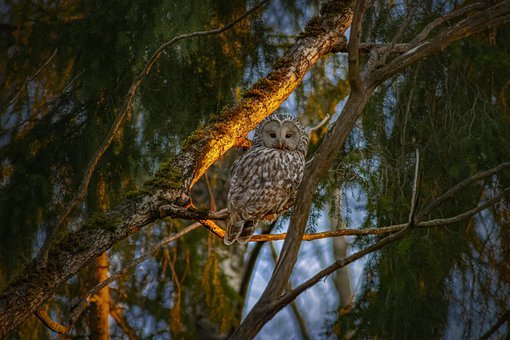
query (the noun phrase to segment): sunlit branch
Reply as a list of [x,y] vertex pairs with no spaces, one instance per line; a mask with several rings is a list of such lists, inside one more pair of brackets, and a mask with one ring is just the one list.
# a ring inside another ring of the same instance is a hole
[[44,309],[39,309],[34,313],[37,317],[46,327],[55,332],[59,334],[63,334],[67,333],[70,329],[70,328],[52,320],[50,316],[48,314]]
[[146,76],[151,72],[152,68],[164,51],[180,40],[201,36],[217,34],[221,33],[231,28],[238,23],[261,7],[266,4],[269,0],[264,0],[232,22],[219,28],[211,30],[194,32],[180,35],[173,38],[162,45],[155,51],[140,74],[136,76],[126,95],[122,109],[121,109],[103,142],[89,163],[79,187],[75,195],[58,218],[56,224],[47,237],[40,251],[38,258],[41,266],[46,266],[49,249],[55,237],[63,227],[73,211],[82,201],[86,195],[91,178],[100,160],[113,141],[115,135],[122,125],[124,119],[132,109],[132,102],[137,91]]
[[[272,312],[276,312],[280,310],[295,299],[298,295],[314,285],[321,280],[335,271],[346,266],[351,263],[390,244],[403,238],[406,234],[412,230],[412,223],[407,223],[402,226],[398,232],[386,237],[372,245],[356,253],[342,259],[337,260],[333,263],[293,290],[288,292],[274,302],[270,308]],[[435,220],[416,224],[414,227],[437,227],[455,223],[472,216],[500,201],[506,193],[510,191],[510,188],[506,188],[499,195],[479,206],[456,216],[449,218]]]
[[[301,237],[303,241],[311,241],[319,239],[343,236],[379,235],[398,232],[407,226],[410,223],[403,223],[384,227],[359,229],[349,229],[345,228],[317,233],[305,234]],[[493,205],[502,199],[506,193],[510,191],[510,188],[506,188],[493,198],[474,208],[452,217],[422,221],[414,224],[414,228],[429,228],[442,226],[456,223],[468,218]],[[265,234],[253,235],[249,242],[266,242],[282,240],[286,239],[287,233],[282,233],[278,234]],[[200,221],[205,227],[219,238],[223,238],[225,231],[213,221]]]

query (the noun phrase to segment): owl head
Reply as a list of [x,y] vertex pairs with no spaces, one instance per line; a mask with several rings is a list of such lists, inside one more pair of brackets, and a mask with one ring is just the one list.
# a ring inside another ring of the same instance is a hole
[[263,146],[268,148],[272,148],[290,151],[297,151],[305,155],[307,150],[308,140],[308,133],[298,120],[294,117],[290,115],[280,114],[274,114],[263,120],[256,130],[253,142],[253,146]]

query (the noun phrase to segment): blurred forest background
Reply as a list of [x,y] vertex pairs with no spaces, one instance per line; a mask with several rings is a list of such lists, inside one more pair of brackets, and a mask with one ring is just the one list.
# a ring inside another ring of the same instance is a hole
[[[0,291],[40,249],[58,215],[75,196],[88,164],[106,136],[124,102],[127,91],[155,49],[178,34],[215,28],[233,21],[255,4],[250,1],[125,0],[25,1],[0,1]],[[379,87],[318,191],[308,231],[385,226],[407,221],[417,148],[421,156],[420,199],[426,202],[467,177],[510,160],[510,27],[506,25],[456,43],[437,56],[418,63]],[[295,301],[264,327],[258,338],[356,338],[455,339],[480,337],[501,319],[492,337],[505,339],[510,333],[510,203],[508,197],[472,218],[445,227],[415,230],[410,236],[325,279]],[[223,34],[187,39],[166,50],[142,84],[133,103],[134,107],[96,168],[85,199],[66,222],[68,230],[75,230],[89,215],[108,209],[150,177],[193,131],[240,97],[244,90],[267,73],[311,17],[318,11],[319,1],[275,0]],[[219,338],[229,333],[260,294],[271,273],[281,242],[226,247],[220,239],[200,227],[157,251],[152,257],[102,291],[76,323],[70,335],[77,338]],[[65,317],[72,302],[108,275],[123,268],[161,239],[189,225],[190,221],[165,219],[144,229],[114,247],[64,285],[46,306],[54,321]],[[307,126],[312,126],[330,113],[336,119],[349,92],[346,54],[331,54],[316,64],[279,111],[295,115]],[[411,38],[434,18],[459,6],[458,1],[376,1],[365,16],[361,42],[391,42],[409,13],[413,12],[409,31],[402,36]],[[312,241],[304,245],[291,282],[299,283],[332,261],[374,242],[376,235]],[[234,149],[213,165],[193,189],[192,196],[198,207],[224,209],[231,163],[243,151]],[[506,170],[470,186],[430,214],[431,218],[454,216],[483,202],[510,185],[510,172]],[[34,315],[12,337],[26,339],[45,339],[54,335]],[[327,131],[325,126],[314,133],[309,151],[311,155]],[[285,216],[267,230],[285,231],[289,219]]]

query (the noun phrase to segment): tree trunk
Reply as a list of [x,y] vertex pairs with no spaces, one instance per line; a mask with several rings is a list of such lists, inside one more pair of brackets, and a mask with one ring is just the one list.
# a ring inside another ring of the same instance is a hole
[[[106,286],[95,295],[92,297],[92,301],[89,306],[89,320],[90,338],[94,340],[109,340],[109,325],[110,303],[110,295],[109,286]],[[105,251],[102,255],[95,259],[91,267],[93,272],[90,280],[91,286],[93,286],[105,280],[108,276],[108,256]]]
[[[344,50],[346,41],[343,35],[353,19],[354,0],[348,1],[332,0],[324,3],[318,16],[314,16],[268,76],[260,80],[246,93],[238,104],[224,111],[208,125],[199,129],[182,144],[179,154],[163,165],[152,180],[145,183],[145,189],[132,197],[127,198],[110,212],[88,219],[79,231],[69,234],[50,248],[47,261],[43,267],[34,260],[10,283],[0,296],[0,338],[6,336],[55,293],[59,286],[117,242],[138,231],[143,227],[161,218],[160,207],[171,204],[176,208],[170,217],[189,216],[189,211],[183,207],[189,203],[188,191],[211,164],[242,139],[289,96],[314,64],[326,54]],[[387,62],[381,60],[363,76],[364,85],[359,87],[360,79],[359,71],[351,74],[352,92],[339,119],[335,122],[306,172],[298,194],[298,200],[291,222],[293,228],[287,236],[274,274],[266,290],[257,304],[232,336],[244,339],[253,337],[258,331],[283,305],[279,302],[297,257],[315,189],[320,178],[332,162],[373,90],[381,83],[414,63],[441,51],[453,42],[508,22],[510,18],[510,0],[504,0],[482,10],[470,12],[468,16],[431,37],[427,33],[404,46],[405,52]],[[352,43],[349,53],[350,70],[359,69],[358,45]],[[371,66],[377,53],[375,49],[366,65]],[[355,29],[359,34],[360,23]]]
[[[350,277],[348,267],[343,267],[337,271],[334,280],[335,286],[339,295],[340,305],[340,309],[346,308],[351,304],[352,293],[350,285]],[[333,193],[334,203],[333,201],[330,210],[330,226],[337,229],[344,228],[340,219],[341,214],[342,200],[340,189],[337,185]],[[347,258],[347,251],[348,243],[344,236],[342,236],[333,238],[333,252],[336,260],[337,259]]]
[[[234,146],[287,99],[313,65],[327,53],[344,49],[346,40],[342,33],[349,27],[351,15],[344,15],[352,6],[352,2],[329,1],[319,17],[315,17],[307,26],[304,33],[300,35],[267,77],[263,78],[249,90],[238,104],[225,111],[212,123],[198,130],[184,143],[178,156],[164,163],[153,179],[146,182],[144,186],[149,192],[141,191],[137,197],[127,199],[103,216],[88,221],[82,230],[70,234],[50,249],[47,264],[40,268],[35,261],[29,263],[22,274],[10,283],[6,290],[0,295],[0,337],[4,337],[22,322],[53,294],[57,288],[75,274],[88,263],[111,247],[115,243],[138,231],[143,227],[161,218],[159,207],[170,204],[182,206],[189,202],[188,193],[190,188],[213,162]],[[178,213],[170,217],[181,217]]]

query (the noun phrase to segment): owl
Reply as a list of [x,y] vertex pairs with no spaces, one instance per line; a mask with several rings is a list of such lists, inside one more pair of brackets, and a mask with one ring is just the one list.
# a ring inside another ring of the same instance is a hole
[[237,241],[242,244],[249,241],[259,220],[273,221],[278,215],[293,205],[298,188],[304,173],[306,155],[308,143],[308,133],[296,118],[290,115],[276,114],[267,118],[257,127],[251,148],[240,158],[233,165],[231,172],[230,187],[228,195],[228,205],[229,217],[224,242],[227,246]]

